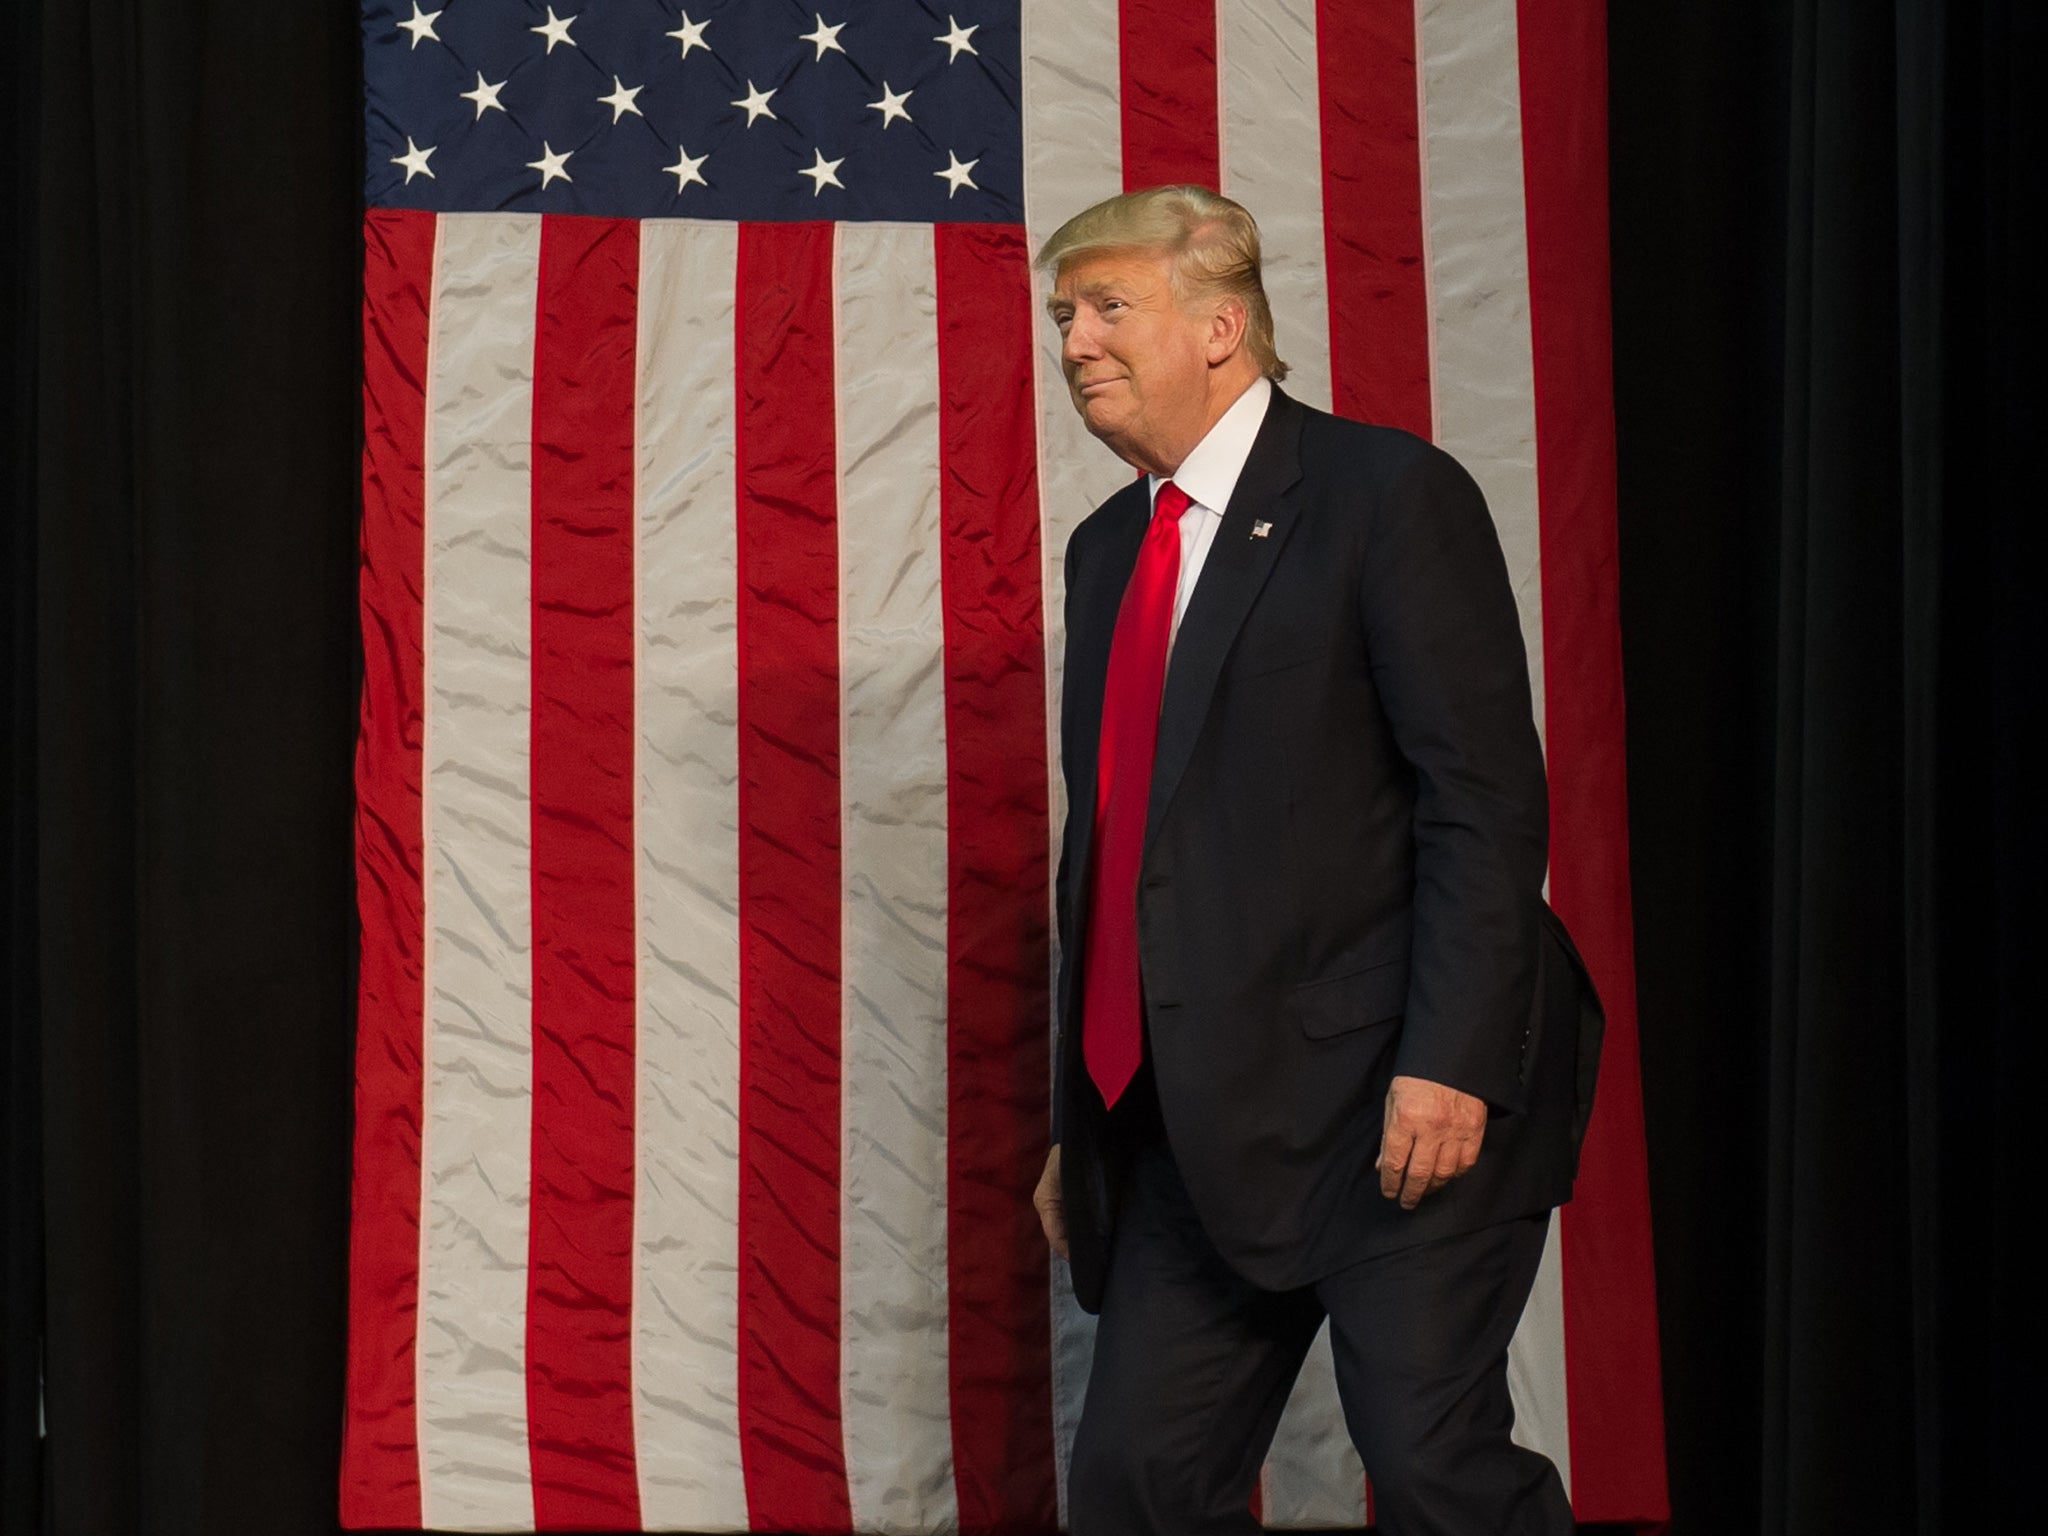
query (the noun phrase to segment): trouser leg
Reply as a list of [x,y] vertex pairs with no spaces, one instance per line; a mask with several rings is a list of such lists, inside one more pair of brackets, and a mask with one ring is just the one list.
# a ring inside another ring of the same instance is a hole
[[1331,1320],[1338,1386],[1350,1430],[1374,1485],[1377,1526],[1389,1536],[1570,1536],[1575,1527],[1558,1472],[1546,1458],[1511,1441],[1514,1416],[1506,1375],[1508,1345],[1527,1300],[1543,1250],[1548,1216],[1528,1217],[1381,1256],[1340,1272],[1314,1287]]
[[1071,1536],[1249,1536],[1261,1529],[1249,1512],[1250,1496],[1285,1402],[1323,1313],[1312,1291],[1278,1294],[1260,1291],[1237,1276],[1210,1245],[1163,1143],[1136,1152],[1116,1228],[1091,1373],[1068,1481]]

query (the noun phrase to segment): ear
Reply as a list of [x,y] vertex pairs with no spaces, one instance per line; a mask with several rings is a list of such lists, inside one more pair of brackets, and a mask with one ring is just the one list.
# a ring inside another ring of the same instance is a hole
[[1205,350],[1207,362],[1213,367],[1226,363],[1244,348],[1247,336],[1248,312],[1244,302],[1233,294],[1217,300],[1206,327]]

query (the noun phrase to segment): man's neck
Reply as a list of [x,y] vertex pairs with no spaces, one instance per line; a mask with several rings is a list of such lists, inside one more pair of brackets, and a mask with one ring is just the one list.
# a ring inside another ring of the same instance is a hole
[[1233,368],[1211,374],[1207,401],[1200,426],[1180,444],[1170,464],[1151,464],[1135,463],[1134,468],[1169,479],[1209,434],[1228,411],[1261,376],[1256,368]]

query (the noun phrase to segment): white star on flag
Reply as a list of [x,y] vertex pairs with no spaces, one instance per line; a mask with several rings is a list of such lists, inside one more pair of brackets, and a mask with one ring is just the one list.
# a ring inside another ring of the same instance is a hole
[[630,112],[636,115],[644,115],[635,103],[635,98],[645,87],[625,88],[619,77],[615,75],[613,94],[598,98],[599,103],[611,106],[614,112],[614,125],[618,123],[625,113]]
[[435,180],[435,174],[428,164],[428,157],[434,152],[435,146],[417,147],[409,135],[407,141],[407,154],[391,158],[391,163],[405,167],[407,185],[418,174],[423,174]]
[[567,160],[575,151],[554,152],[548,142],[544,141],[542,158],[534,162],[526,162],[527,167],[539,170],[542,175],[543,190],[555,179],[574,182],[565,169]]
[[550,55],[558,42],[577,47],[570,35],[570,26],[578,18],[574,15],[564,18],[557,18],[550,5],[547,10],[547,19],[544,24],[527,29],[532,32],[544,36],[547,40],[546,52]]
[[734,107],[744,109],[748,115],[746,126],[750,128],[759,116],[764,116],[778,120],[777,115],[769,107],[770,100],[777,92],[773,89],[762,91],[748,78],[748,96],[730,103]]
[[844,157],[828,161],[823,157],[821,149],[814,149],[815,162],[813,167],[800,169],[799,174],[814,179],[814,196],[819,195],[827,184],[844,189],[836,173],[838,167],[843,163]]
[[505,110],[497,95],[507,82],[487,83],[483,75],[479,70],[476,88],[469,92],[460,93],[462,98],[473,101],[476,107],[476,118],[480,119],[486,110]]
[[837,40],[838,33],[843,30],[845,23],[828,26],[819,14],[813,13],[816,26],[813,33],[800,35],[799,41],[812,42],[816,48],[815,62],[820,61],[826,51],[838,51],[844,54],[845,50]]
[[885,130],[893,120],[913,121],[904,106],[913,91],[909,90],[902,93],[894,93],[885,79],[881,101],[866,104],[869,109],[880,111],[883,115],[883,126]]
[[979,24],[962,29],[953,15],[949,14],[949,33],[937,36],[934,40],[950,46],[949,64],[955,61],[962,50],[978,56],[978,51],[970,41],[972,34],[979,30]]
[[677,196],[692,182],[709,186],[700,169],[709,156],[689,157],[686,148],[678,145],[678,164],[664,168],[665,172],[677,176]]
[[964,186],[969,189],[980,190],[969,174],[979,159],[962,163],[954,152],[948,149],[949,168],[932,173],[937,177],[949,181],[948,201]]
[[411,47],[415,50],[422,39],[441,41],[434,29],[434,22],[442,12],[423,13],[415,0],[412,17],[397,23],[399,29],[411,33]]
[[701,48],[708,52],[712,52],[703,35],[710,22],[693,22],[686,11],[679,13],[679,30],[668,32],[665,36],[679,40],[681,47],[681,57],[686,60],[693,48]]

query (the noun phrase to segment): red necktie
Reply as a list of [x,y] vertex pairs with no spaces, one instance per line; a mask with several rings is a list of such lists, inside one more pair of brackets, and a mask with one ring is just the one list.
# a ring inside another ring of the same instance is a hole
[[1179,520],[1192,504],[1187,494],[1171,481],[1162,484],[1113,632],[1098,750],[1092,887],[1084,962],[1083,1047],[1088,1070],[1107,1105],[1114,1105],[1135,1075],[1142,1057],[1142,1016],[1137,931],[1137,887],[1180,563]]

